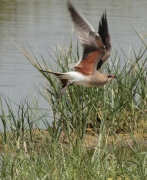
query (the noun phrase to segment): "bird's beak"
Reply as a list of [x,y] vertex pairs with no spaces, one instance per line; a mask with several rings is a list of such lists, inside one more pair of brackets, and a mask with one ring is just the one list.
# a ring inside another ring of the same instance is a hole
[[113,79],[114,78],[118,78],[115,76],[110,77]]

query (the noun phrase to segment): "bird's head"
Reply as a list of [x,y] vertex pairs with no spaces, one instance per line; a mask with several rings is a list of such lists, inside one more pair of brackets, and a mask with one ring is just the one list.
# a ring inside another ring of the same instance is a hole
[[96,81],[100,83],[99,84],[103,85],[110,81],[111,80],[115,78],[116,78],[116,76],[109,74],[104,74],[98,71],[97,72],[97,76]]

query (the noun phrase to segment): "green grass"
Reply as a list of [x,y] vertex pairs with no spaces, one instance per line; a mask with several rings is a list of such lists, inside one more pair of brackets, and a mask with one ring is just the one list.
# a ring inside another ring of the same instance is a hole
[[[61,72],[69,71],[68,64],[77,61],[79,57],[79,53],[78,44],[75,48],[71,41],[70,48],[58,47],[49,52],[50,57],[53,59],[57,69],[53,68],[53,64],[47,61],[40,52],[40,58],[35,56],[36,52],[30,52],[25,48],[20,50],[27,58],[42,74],[46,81],[42,91],[38,90],[39,94],[49,103],[51,111],[44,112],[39,106],[39,102],[32,98],[29,101],[23,98],[18,107],[17,113],[13,109],[13,103],[5,97],[1,95],[0,108],[0,116],[4,128],[1,132],[1,144],[0,179],[32,179],[44,180],[51,179],[70,180],[88,179],[93,180],[97,179],[99,180],[112,179],[125,180],[130,179],[143,180],[147,179],[147,122],[147,87],[147,70],[146,66],[147,62],[147,48],[146,41],[139,36],[143,43],[138,55],[133,48],[128,56],[122,51],[121,57],[114,49],[111,57],[103,68],[103,71],[116,75],[117,79],[102,87],[98,88],[87,88],[74,85],[69,87],[65,93],[61,96],[58,92],[60,85],[54,76],[40,71],[43,69],[50,69]],[[43,122],[46,128],[44,129],[40,128],[38,122]],[[49,124],[49,115],[53,120],[52,125]]]

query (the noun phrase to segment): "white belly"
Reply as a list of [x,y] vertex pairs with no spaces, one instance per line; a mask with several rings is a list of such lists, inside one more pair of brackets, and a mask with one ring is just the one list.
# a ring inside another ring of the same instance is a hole
[[88,76],[90,75],[84,75],[78,72],[73,72],[75,71],[71,72],[67,72],[66,75],[67,75],[69,80],[78,85],[86,86],[90,86],[88,82],[88,78],[89,80]]

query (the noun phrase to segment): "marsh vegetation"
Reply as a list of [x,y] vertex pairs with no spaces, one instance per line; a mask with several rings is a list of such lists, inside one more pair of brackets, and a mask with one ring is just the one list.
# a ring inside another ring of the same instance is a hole
[[[51,62],[47,61],[39,51],[40,59],[36,58],[35,52],[31,52],[22,47],[20,50],[37,70],[39,70],[45,79],[45,84],[42,85],[42,90],[35,88],[38,93],[45,98],[49,105],[49,109],[45,111],[40,108],[37,100],[30,96],[30,100],[23,98],[18,107],[17,113],[13,109],[13,103],[5,96],[1,94],[0,109],[0,117],[3,124],[3,129],[1,132],[1,163],[0,179],[40,179],[44,180],[49,179],[78,179],[99,179],[131,179],[147,179],[147,173],[147,102],[147,51],[146,38],[137,34],[142,42],[142,46],[137,54],[132,47],[128,56],[122,51],[120,55],[114,49],[111,57],[103,68],[103,71],[117,75],[117,79],[108,84],[103,87],[97,88],[86,88],[74,85],[69,87],[61,96],[58,92],[60,85],[53,75],[40,71],[43,69],[51,69],[57,71],[64,72],[68,70],[68,64],[79,60],[79,51],[78,44],[74,45],[71,43],[69,48],[57,46],[49,54],[57,65],[55,70]],[[52,124],[49,123],[48,118],[52,115]],[[44,124],[45,129],[38,125],[40,123]]]

